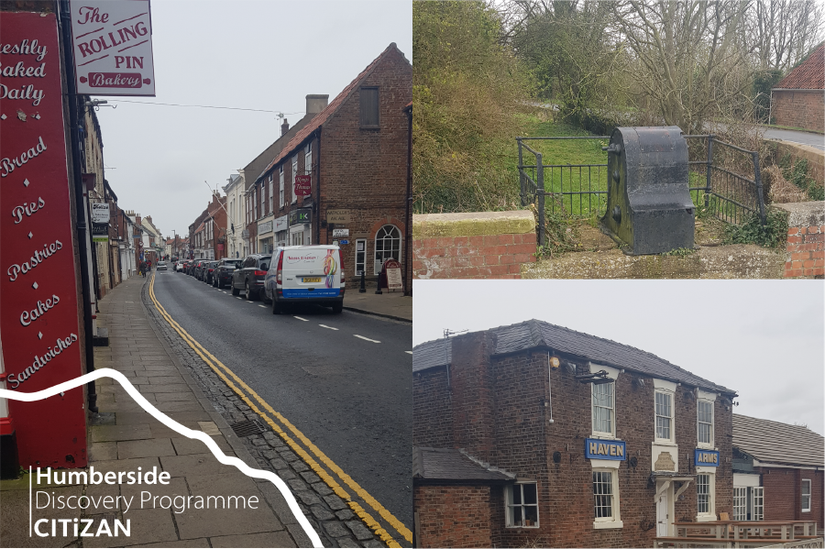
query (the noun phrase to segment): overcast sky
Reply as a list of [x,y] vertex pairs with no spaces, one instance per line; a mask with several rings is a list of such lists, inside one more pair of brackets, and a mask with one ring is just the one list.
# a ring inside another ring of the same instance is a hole
[[[329,102],[394,41],[410,62],[412,58],[411,0],[348,1],[279,0],[151,0],[156,97],[96,97],[118,107],[101,107],[98,112],[104,145],[105,176],[118,197],[119,207],[151,217],[164,236],[185,235],[189,226],[212,199],[209,188],[222,187],[232,173],[246,165],[279,137],[281,121],[275,113],[282,112],[291,124],[304,116],[306,94],[329,94]],[[138,103],[221,106],[270,112],[177,106],[147,105]]]
[[822,435],[825,431],[823,390],[825,386],[825,286],[822,281],[588,281],[549,280],[545,281],[415,281],[413,337],[414,345],[443,337],[444,329],[477,331],[536,319],[629,345],[654,354],[697,375],[738,392],[734,413],[795,424],[803,424]]

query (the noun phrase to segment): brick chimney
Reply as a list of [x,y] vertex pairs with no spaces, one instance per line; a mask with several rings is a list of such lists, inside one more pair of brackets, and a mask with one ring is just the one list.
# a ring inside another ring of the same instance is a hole
[[490,331],[456,336],[449,341],[452,345],[450,378],[452,390],[453,428],[453,444],[459,448],[465,448],[472,454],[486,461],[492,460],[495,445],[493,431],[494,419],[493,377],[490,360],[495,346],[495,337]]
[[289,130],[289,125],[288,120],[284,117],[284,121],[281,127],[281,136],[285,135]]
[[324,110],[328,105],[329,94],[308,94],[306,97],[306,114],[317,114]]

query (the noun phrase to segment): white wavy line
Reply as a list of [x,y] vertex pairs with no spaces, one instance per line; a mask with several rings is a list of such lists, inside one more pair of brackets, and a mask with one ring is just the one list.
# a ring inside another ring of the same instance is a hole
[[289,488],[280,477],[271,472],[251,468],[238,458],[225,455],[212,438],[203,432],[194,430],[182,425],[161,412],[142,396],[139,392],[121,372],[108,368],[102,368],[43,390],[30,393],[21,392],[0,388],[0,398],[26,402],[39,401],[86,384],[91,381],[104,377],[115,379],[131,397],[148,413],[163,424],[190,439],[197,439],[204,443],[220,463],[234,466],[249,477],[271,481],[278,488],[298,522],[304,530],[315,548],[323,548],[320,538],[302,512]]

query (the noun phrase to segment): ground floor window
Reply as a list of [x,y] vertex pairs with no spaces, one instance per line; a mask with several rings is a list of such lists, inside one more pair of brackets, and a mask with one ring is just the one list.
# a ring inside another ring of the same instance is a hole
[[520,483],[506,487],[506,523],[507,527],[538,527],[537,483]]
[[618,478],[619,472],[618,467],[619,461],[612,462],[605,460],[590,460],[593,467],[592,476],[592,483],[594,518],[593,526],[598,529],[609,528],[622,528],[623,524],[620,517],[619,486]]
[[399,229],[393,225],[388,224],[381,227],[376,233],[375,240],[374,274],[379,275],[385,261],[391,258],[400,261],[401,245],[401,233]]
[[271,253],[273,250],[273,238],[268,238],[260,240],[259,250],[260,248],[261,253]]
[[801,512],[811,512],[811,480],[807,479],[803,479],[801,487]]
[[360,277],[365,268],[366,255],[366,251],[367,239],[357,239],[356,242],[355,274],[355,276]]
[[715,509],[715,474],[708,472],[699,472],[696,482],[697,498],[697,520],[716,520]]

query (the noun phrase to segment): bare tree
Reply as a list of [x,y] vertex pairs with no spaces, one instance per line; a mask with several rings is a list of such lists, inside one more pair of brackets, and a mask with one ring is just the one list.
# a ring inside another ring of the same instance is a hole
[[748,14],[747,31],[744,36],[746,46],[752,53],[759,70],[778,70],[785,72],[804,57],[821,39],[825,5],[814,0],[754,0]]
[[731,113],[733,109],[745,102],[751,83],[747,59],[739,38],[744,31],[746,15],[749,1],[725,0],[714,2],[691,0],[676,2],[666,0],[648,1],[628,0],[612,4],[616,27],[635,56],[637,83],[647,103],[657,111],[667,124],[677,125],[687,132],[701,131],[704,122],[712,117]]

